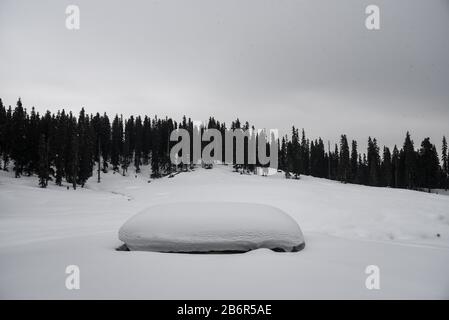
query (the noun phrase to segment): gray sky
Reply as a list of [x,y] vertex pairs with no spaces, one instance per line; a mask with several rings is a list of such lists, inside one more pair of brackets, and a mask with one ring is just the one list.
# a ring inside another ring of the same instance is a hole
[[[428,135],[439,148],[443,134],[449,137],[449,0],[336,1],[332,0],[295,1],[287,0],[237,0],[83,1],[44,1],[0,0],[0,96],[7,105],[14,105],[20,95],[26,107],[34,106],[40,111],[64,108],[78,112],[83,105],[89,113],[99,112],[171,116],[178,120],[185,114],[195,120],[206,120],[211,114],[221,121],[229,122],[237,117],[248,120],[258,128],[276,128],[288,133],[291,126],[304,127],[308,136],[314,138],[320,136],[334,143],[342,132],[364,145],[368,135],[375,136],[382,145],[402,144],[406,130],[410,130],[416,146]],[[365,6],[376,3],[381,9],[381,30],[371,32],[365,28]],[[81,12],[81,28],[77,32],[65,29],[65,7],[70,4],[78,5]]]

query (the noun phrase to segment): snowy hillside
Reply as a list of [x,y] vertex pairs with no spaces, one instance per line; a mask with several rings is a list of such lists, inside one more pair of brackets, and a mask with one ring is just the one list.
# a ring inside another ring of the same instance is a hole
[[[38,188],[36,177],[14,179],[11,173],[0,172],[0,298],[203,298],[266,299],[333,298],[449,298],[449,276],[446,271],[449,260],[449,196],[404,190],[366,187],[304,176],[299,180],[285,180],[281,174],[266,177],[235,174],[228,166],[218,166],[211,170],[197,169],[193,172],[179,174],[172,178],[162,178],[151,182],[142,174],[125,176],[109,173],[103,176],[100,185],[92,177],[84,189],[70,190],[50,184],[47,189]],[[182,201],[227,201],[257,203],[275,206],[292,216],[302,229],[307,245],[305,249],[296,253],[277,253],[262,249],[235,255],[197,255],[115,251],[121,243],[118,238],[118,231],[121,225],[133,215],[148,206]],[[67,290],[65,286],[65,267],[72,264],[80,266],[80,290]],[[365,286],[365,267],[376,264],[380,269],[380,290],[368,290]]]

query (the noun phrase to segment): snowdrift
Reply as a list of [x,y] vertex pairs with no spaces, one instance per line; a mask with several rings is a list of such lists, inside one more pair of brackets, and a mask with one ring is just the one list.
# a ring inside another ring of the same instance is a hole
[[276,251],[293,252],[303,249],[305,245],[303,234],[297,223],[288,215],[279,209],[267,205],[244,203],[220,202],[187,202],[161,205],[150,207],[129,219],[119,230],[119,239],[124,242],[129,250],[200,253],[213,252],[244,252],[255,249],[266,248]]

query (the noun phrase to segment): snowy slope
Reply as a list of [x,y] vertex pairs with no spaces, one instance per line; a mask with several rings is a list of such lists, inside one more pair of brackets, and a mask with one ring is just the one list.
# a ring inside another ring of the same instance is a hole
[[[449,196],[410,191],[352,185],[308,177],[297,180],[285,180],[279,175],[266,177],[242,175],[231,172],[231,168],[218,166],[211,170],[201,170],[149,182],[145,176],[131,174],[125,177],[108,173],[99,185],[92,178],[85,189],[69,190],[54,185],[45,190],[38,188],[36,178],[13,179],[10,173],[0,172],[0,298],[264,298],[268,299],[327,298],[449,298],[449,276],[446,271],[449,260]],[[277,207],[291,215],[299,223],[307,241],[307,248],[297,253],[276,253],[263,249],[236,255],[197,255],[144,252],[121,252],[113,250],[122,243],[116,237],[121,225],[134,214],[149,206],[182,201],[228,201],[267,204]],[[65,287],[65,267],[72,264],[79,265],[81,274],[81,289],[68,291]],[[379,265],[381,290],[367,290],[365,286],[365,269],[367,265]]]

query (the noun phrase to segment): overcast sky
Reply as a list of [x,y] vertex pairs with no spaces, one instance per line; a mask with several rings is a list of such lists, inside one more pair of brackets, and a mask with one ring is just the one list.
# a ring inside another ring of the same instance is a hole
[[[287,0],[242,0],[78,1],[44,1],[0,0],[0,96],[6,105],[14,105],[19,95],[27,108],[34,106],[40,111],[65,108],[76,113],[84,106],[89,113],[99,112],[169,116],[179,119],[185,114],[195,120],[205,120],[211,115],[228,122],[238,117],[243,121],[247,120],[258,128],[277,128],[288,133],[291,126],[304,127],[309,137],[321,137],[335,142],[342,132],[364,144],[369,135],[375,136],[382,145],[402,144],[406,130],[410,130],[417,146],[425,136],[430,136],[439,148],[443,134],[449,137],[449,0],[340,1],[328,0],[293,1]],[[71,32],[65,28],[65,7],[70,4],[78,4],[81,14],[81,30]],[[365,28],[365,6],[376,3],[380,8],[380,31],[370,31]]]

